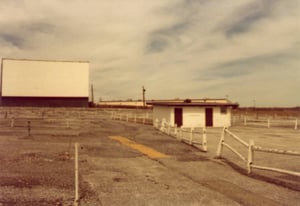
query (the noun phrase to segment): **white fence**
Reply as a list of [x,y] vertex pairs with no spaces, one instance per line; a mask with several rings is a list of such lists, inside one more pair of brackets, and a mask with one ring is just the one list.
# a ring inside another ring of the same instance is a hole
[[[296,130],[298,129],[298,119],[270,119],[272,118],[266,119],[256,119],[248,117],[244,117],[243,121],[243,125],[246,126],[264,127],[269,128],[273,127],[277,127],[292,128]],[[237,124],[239,122],[233,122],[233,124]]]
[[[258,146],[255,145],[253,140],[250,140],[249,143],[248,143],[237,136],[231,132],[226,128],[224,128],[222,132],[217,151],[217,157],[221,157],[222,156],[223,146],[224,146],[230,150],[235,154],[242,160],[246,162],[247,168],[249,175],[252,171],[252,167],[253,168],[272,171],[288,174],[298,176],[300,177],[300,172],[292,171],[278,168],[262,166],[260,165],[254,164],[254,153],[255,151],[271,153],[277,154],[288,155],[299,156],[300,158],[300,152],[295,151],[283,150],[269,148],[265,148]],[[242,146],[248,148],[248,156],[246,157],[241,154],[238,150],[227,143],[226,144],[225,139],[226,133],[228,137],[231,137],[238,142]]]
[[164,119],[160,121],[157,118],[154,123],[154,127],[158,129],[162,132],[174,137],[175,137],[179,140],[194,146],[205,152],[207,151],[207,137],[206,128],[196,127],[191,128],[185,127],[177,127],[177,125],[173,126],[172,126],[166,121]]
[[111,119],[114,120],[118,120],[130,122],[145,124],[149,124],[152,125],[153,123],[153,121],[149,114],[150,113],[139,113],[141,114],[133,113],[121,113],[114,111],[112,111],[111,114]]
[[51,119],[31,118],[12,118],[8,119],[0,119],[0,126],[15,128],[29,127],[34,126],[37,128],[53,128],[54,126],[57,128],[76,128],[84,126],[85,124],[89,124],[91,121],[75,119],[71,118],[63,119]]

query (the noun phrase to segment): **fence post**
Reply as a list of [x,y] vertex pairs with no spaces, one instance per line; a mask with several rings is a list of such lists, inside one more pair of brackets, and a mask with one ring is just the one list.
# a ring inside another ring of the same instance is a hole
[[223,142],[225,141],[226,127],[224,127],[222,131],[220,140],[218,146],[217,153],[217,157],[220,158],[221,156],[222,151],[223,147]]
[[31,133],[31,121],[29,121],[27,122],[28,132],[28,136],[31,136],[30,131]]
[[134,121],[136,124],[137,120],[137,115],[135,114]]
[[192,144],[193,136],[193,129],[195,128],[191,128],[190,131],[190,137],[189,144]]
[[70,128],[70,123],[68,119],[66,121],[67,128]]
[[176,123],[174,126],[174,136],[177,136],[177,130],[178,128]]
[[245,115],[244,120],[244,126],[248,125],[247,124],[247,119]]
[[159,123],[157,122],[160,121],[156,118],[154,122],[154,127],[157,128],[158,128]]
[[297,117],[295,121],[295,125],[294,129],[297,130],[298,126],[298,120]]
[[270,128],[270,119],[268,119],[267,122],[267,127]]
[[202,146],[204,151],[207,151],[207,140],[206,127],[203,127],[203,131],[202,142]]
[[112,121],[114,118],[114,111],[112,111],[111,116]]
[[14,118],[12,118],[11,121],[11,127],[14,127]]
[[183,138],[182,133],[182,126],[180,126],[179,129],[179,140],[181,140]]
[[126,120],[128,123],[129,116],[128,118],[128,114],[126,114]]
[[252,173],[251,172],[251,166],[253,162],[253,158],[254,154],[253,153],[254,149],[253,151],[254,145],[254,140],[250,140],[248,150],[248,155],[247,166],[248,174]]
[[74,206],[78,206],[79,204],[79,195],[78,180],[78,143],[75,143],[75,195]]
[[164,119],[162,119],[161,124],[160,131],[163,131],[164,129]]

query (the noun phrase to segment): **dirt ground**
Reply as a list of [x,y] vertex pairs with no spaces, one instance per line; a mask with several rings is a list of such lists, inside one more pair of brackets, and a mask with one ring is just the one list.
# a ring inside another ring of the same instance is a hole
[[[215,159],[216,151],[222,128],[208,128],[207,134],[208,140],[208,152],[204,153],[196,148],[181,142],[174,138],[161,133],[150,125],[136,124],[110,119],[111,112],[102,109],[30,108],[0,108],[0,205],[47,205],[68,206],[74,204],[74,143],[78,142],[80,146],[79,153],[80,205],[232,205],[300,205],[300,179],[294,176],[254,170],[254,174],[249,176],[245,171],[244,163],[239,161],[230,151],[224,150],[222,156],[227,159]],[[236,126],[229,129],[246,140],[254,139],[257,145],[300,151],[299,131],[288,128],[276,128],[272,129]],[[260,164],[268,164],[300,172],[300,158],[295,156],[284,158],[267,154],[257,154],[254,159]],[[167,155],[162,158],[152,158],[128,145],[123,144],[110,137],[121,136],[131,141]],[[232,141],[227,136],[225,140]]]

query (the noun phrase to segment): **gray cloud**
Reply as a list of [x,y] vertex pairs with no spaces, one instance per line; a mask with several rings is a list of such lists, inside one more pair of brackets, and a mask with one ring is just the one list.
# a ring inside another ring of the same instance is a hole
[[239,59],[219,64],[202,72],[200,77],[199,76],[194,79],[209,80],[207,79],[222,78],[227,79],[236,78],[240,78],[240,77],[254,74],[258,74],[265,71],[265,70],[269,71],[271,75],[275,70],[282,71],[287,63],[292,61],[296,61],[300,58],[299,45],[295,45],[295,46],[287,50],[275,53],[254,56],[246,58]]
[[160,29],[153,32],[149,35],[149,41],[147,45],[146,52],[147,53],[153,53],[160,52],[164,51],[170,47],[175,44],[180,44],[181,42],[179,36],[183,34],[187,31],[188,31],[190,24],[189,22],[180,22],[169,27]]
[[159,37],[151,37],[153,38],[148,44],[147,49],[147,53],[155,53],[164,51],[169,45],[168,41],[166,39]]
[[192,26],[196,26],[197,19],[195,19],[196,15],[199,11],[199,9],[203,4],[207,2],[207,0],[182,0],[175,4],[161,10],[163,13],[171,16],[180,17],[175,23],[153,31],[149,34],[149,38],[146,49],[146,53],[150,53],[161,52],[166,50],[173,45],[177,45],[177,49],[183,43],[180,37],[190,31]]
[[[5,28],[0,31],[0,57],[45,59],[80,60],[90,60],[90,81],[94,86],[95,98],[114,99],[141,98],[141,85],[145,86],[147,90],[146,96],[150,99],[181,97],[185,98],[224,97],[226,93],[233,97],[242,104],[247,103],[249,97],[247,93],[257,94],[263,101],[264,97],[262,90],[267,79],[271,90],[278,90],[283,97],[272,100],[266,99],[266,104],[275,102],[279,105],[300,105],[297,95],[299,86],[299,36],[299,1],[260,0],[181,0],[147,1],[133,0],[111,1],[85,0],[63,1],[59,0],[43,1],[28,0],[20,2],[7,0],[4,4],[0,4],[0,28]],[[257,83],[254,87],[252,82]]]
[[278,2],[278,0],[256,0],[254,1],[249,3],[235,10],[230,18],[220,24],[217,29],[223,31],[227,37],[233,37],[233,36],[247,32],[258,22],[263,19],[272,16],[273,8]]
[[33,22],[29,23],[21,23],[14,25],[2,25],[2,27],[7,28],[1,32],[0,33],[0,41],[2,38],[2,41],[8,44],[10,44],[21,49],[28,47],[32,47],[27,43],[29,42],[33,39],[34,39],[37,34],[41,34],[42,33],[47,34],[54,33],[54,30],[55,26],[49,23],[39,22]]
[[1,39],[4,44],[10,44],[16,47],[21,48],[23,46],[25,39],[23,38],[19,35],[12,34],[8,33],[0,33],[0,41]]
[[27,33],[33,34],[36,33],[53,33],[55,32],[55,28],[54,24],[41,21],[42,22],[35,22],[28,24],[26,24],[22,26],[22,30],[23,30]]

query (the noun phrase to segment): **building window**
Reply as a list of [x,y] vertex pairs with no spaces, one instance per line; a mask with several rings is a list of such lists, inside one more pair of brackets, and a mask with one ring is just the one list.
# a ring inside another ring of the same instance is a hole
[[227,107],[225,106],[221,106],[221,110],[220,108],[221,112],[221,114],[227,114]]

